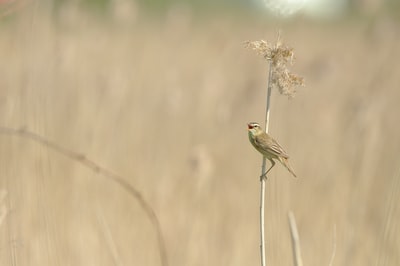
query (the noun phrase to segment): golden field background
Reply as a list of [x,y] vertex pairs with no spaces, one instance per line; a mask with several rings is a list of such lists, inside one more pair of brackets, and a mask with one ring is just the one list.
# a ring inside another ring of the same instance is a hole
[[[103,20],[72,9],[64,11],[56,20],[47,10],[28,6],[2,21],[0,31],[0,126],[27,129],[87,157],[122,176],[144,196],[156,212],[165,238],[169,265],[259,265],[259,181],[261,157],[248,143],[246,123],[250,121],[264,122],[267,63],[253,52],[244,48],[243,41],[260,39],[275,40],[277,30],[281,29],[285,44],[295,48],[296,60],[293,70],[305,77],[307,86],[299,89],[295,98],[290,100],[273,91],[270,132],[291,155],[291,164],[300,178],[294,180],[280,164],[274,168],[267,183],[266,215],[267,265],[293,265],[287,215],[288,210],[294,211],[299,231],[304,265],[328,265],[335,241],[336,251],[334,265],[400,265],[399,197],[400,189],[400,89],[400,29],[398,21],[385,16],[367,20],[349,20],[332,23],[319,23],[303,20],[284,23],[257,17],[230,15],[212,16],[200,19],[187,8],[174,7],[157,19],[148,17],[138,9],[134,16],[115,15]],[[45,146],[17,136],[0,135],[0,208],[3,219],[0,225],[0,265],[160,265],[156,234],[148,218],[137,202],[124,190],[109,180]]]

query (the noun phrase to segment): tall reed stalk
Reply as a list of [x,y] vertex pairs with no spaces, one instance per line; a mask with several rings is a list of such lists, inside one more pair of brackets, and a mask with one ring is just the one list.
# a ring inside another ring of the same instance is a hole
[[[288,96],[290,98],[294,97],[296,90],[296,86],[304,86],[304,79],[301,77],[290,72],[287,67],[287,63],[292,63],[294,56],[293,49],[282,45],[279,33],[278,38],[274,45],[262,40],[260,41],[245,42],[246,47],[251,48],[264,57],[269,63],[269,69],[267,89],[266,111],[265,120],[265,130],[268,134],[270,117],[270,107],[271,93],[273,88],[277,88],[281,94]],[[266,175],[265,178],[260,179],[261,184],[260,189],[260,243],[261,265],[266,266],[265,237],[265,193],[267,177]],[[261,177],[266,171],[266,159],[263,157]]]

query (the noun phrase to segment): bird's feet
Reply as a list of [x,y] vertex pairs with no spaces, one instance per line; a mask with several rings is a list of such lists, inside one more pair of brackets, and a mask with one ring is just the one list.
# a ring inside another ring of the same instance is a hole
[[260,176],[260,182],[264,180],[267,181],[267,172],[263,174]]

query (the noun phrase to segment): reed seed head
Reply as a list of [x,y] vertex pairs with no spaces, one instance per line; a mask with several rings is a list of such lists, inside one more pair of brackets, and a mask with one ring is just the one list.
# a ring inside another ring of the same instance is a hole
[[278,89],[281,94],[288,96],[288,98],[293,98],[296,92],[297,86],[305,86],[304,78],[298,75],[293,73],[288,69],[288,64],[292,65],[294,60],[294,53],[293,49],[283,44],[280,39],[280,35],[278,33],[278,38],[275,44],[272,44],[263,40],[257,41],[245,41],[245,47],[256,51],[260,55],[262,55],[265,59],[271,63],[272,70],[271,83],[272,88]]

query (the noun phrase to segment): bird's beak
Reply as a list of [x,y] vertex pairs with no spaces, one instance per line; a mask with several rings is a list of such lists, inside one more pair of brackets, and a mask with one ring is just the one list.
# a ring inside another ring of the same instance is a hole
[[250,124],[246,124],[248,125],[248,129],[252,129],[254,127]]

